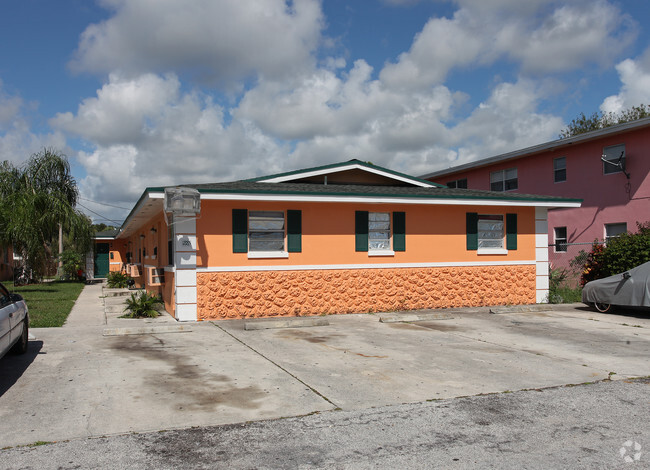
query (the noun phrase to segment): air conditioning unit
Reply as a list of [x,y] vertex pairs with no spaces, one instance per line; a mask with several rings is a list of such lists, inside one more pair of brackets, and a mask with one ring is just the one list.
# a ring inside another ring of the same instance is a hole
[[164,209],[165,213],[170,213],[174,215],[187,216],[197,216],[200,212],[200,194],[198,190],[192,188],[182,187],[173,187],[169,188],[165,188],[164,201]]

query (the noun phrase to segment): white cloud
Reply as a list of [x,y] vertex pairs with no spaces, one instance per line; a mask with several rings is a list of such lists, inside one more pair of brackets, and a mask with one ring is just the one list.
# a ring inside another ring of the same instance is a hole
[[[633,33],[618,10],[603,2],[576,2],[501,0],[457,0],[459,8],[451,18],[430,18],[409,49],[377,73],[362,59],[349,66],[340,56],[314,59],[323,21],[317,0],[295,1],[292,10],[281,0],[264,2],[202,1],[181,7],[171,0],[149,1],[105,0],[116,12],[111,19],[88,28],[81,40],[75,65],[78,70],[108,73],[107,81],[94,96],[81,101],[76,112],[57,114],[50,122],[55,129],[80,137],[88,147],[76,156],[87,175],[80,181],[83,197],[130,206],[147,186],[232,180],[356,158],[416,175],[555,139],[564,125],[562,118],[539,112],[540,102],[554,92],[538,74],[571,70],[610,59],[608,45],[612,41],[625,42]],[[489,97],[471,96],[455,90],[445,80],[453,69],[486,67],[498,61],[510,61],[521,78],[493,86]],[[216,104],[211,95],[180,81],[188,71],[223,82],[231,80],[244,92]],[[623,85],[620,100],[650,88],[641,78],[649,69],[640,60],[618,64]],[[472,110],[469,98],[483,102]],[[254,83],[242,80],[254,73]]]
[[546,17],[533,32],[521,28],[515,36],[508,36],[508,41],[502,41],[503,48],[510,56],[519,60],[525,72],[536,74],[570,70],[579,68],[586,64],[593,63],[603,65],[609,64],[634,38],[636,30],[631,21],[615,7],[603,1],[564,5],[556,9],[550,16]]
[[636,34],[635,23],[615,7],[603,0],[594,2],[578,0],[569,5],[552,0],[523,1],[517,0],[459,0],[460,7],[451,18],[431,18],[416,36],[409,51],[402,53],[396,63],[388,63],[381,72],[381,80],[390,87],[412,89],[443,84],[450,71],[460,68],[491,64],[498,60],[513,60],[526,75],[538,75],[579,69],[589,64],[607,65],[632,41]]
[[106,21],[88,26],[83,33],[74,59],[71,63],[72,70],[95,73],[119,72],[131,76],[149,72],[185,71],[205,81],[227,82],[258,74],[271,77],[282,77],[290,75],[312,61],[311,54],[318,45],[323,21],[320,3],[316,0],[296,0],[287,4],[286,0],[194,0],[190,2],[180,2],[176,0],[104,0],[104,5],[116,13]]
[[612,112],[617,113],[626,109],[643,104],[650,105],[650,48],[648,48],[642,56],[636,60],[631,59],[627,59],[615,66],[623,86],[618,94],[607,97],[603,102],[600,108],[602,112]]
[[495,87],[490,97],[476,108],[471,115],[454,129],[455,136],[459,145],[457,158],[451,166],[469,162],[485,157],[499,154],[556,139],[564,124],[560,117],[537,112],[538,102],[541,98],[539,89],[530,80],[522,80],[516,83],[503,83]]
[[279,171],[282,167],[281,160],[288,153],[281,144],[244,120],[235,120],[226,126],[223,108],[214,103],[210,97],[198,92],[182,93],[177,76],[169,75],[164,77],[148,74],[129,80],[115,76],[97,92],[97,96],[83,101],[75,114],[69,113],[60,114],[51,120],[52,126],[78,136],[94,149],[77,153],[77,160],[87,172],[80,182],[84,197],[94,200],[133,203],[146,187],[151,186],[231,180],[251,176],[252,169],[261,168],[259,162],[264,161],[264,168],[270,171]]
[[38,133],[33,131],[30,116],[36,105],[32,103],[25,103],[20,96],[7,93],[4,89],[2,80],[0,80],[0,161],[8,160],[16,165],[25,162],[31,155],[40,151],[46,147],[61,151],[66,150],[66,143],[64,135],[59,132]]

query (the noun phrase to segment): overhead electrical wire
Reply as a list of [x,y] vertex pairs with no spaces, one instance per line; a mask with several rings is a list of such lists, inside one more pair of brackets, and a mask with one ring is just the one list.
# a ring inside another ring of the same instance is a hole
[[79,199],[97,204],[116,208],[124,210],[131,210],[130,208],[126,208],[119,206],[111,204],[100,202],[81,197],[79,197]]
[[107,217],[92,210],[85,206],[80,203],[78,203],[79,206],[96,215],[102,218],[102,220],[105,220],[116,223],[121,225],[122,223],[122,221],[114,220]]

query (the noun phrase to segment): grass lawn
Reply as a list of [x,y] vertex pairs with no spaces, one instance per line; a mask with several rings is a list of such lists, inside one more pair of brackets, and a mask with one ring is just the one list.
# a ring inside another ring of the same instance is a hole
[[30,320],[29,323],[30,328],[47,327],[61,327],[66,320],[75,302],[84,286],[82,282],[50,282],[46,283],[16,287],[9,289],[23,296],[28,306]]

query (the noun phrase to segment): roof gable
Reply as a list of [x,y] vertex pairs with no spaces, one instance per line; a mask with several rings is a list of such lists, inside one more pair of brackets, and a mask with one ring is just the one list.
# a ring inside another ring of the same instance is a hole
[[441,187],[441,185],[354,159],[350,161],[310,168],[245,180],[246,181],[265,183],[287,183],[330,184],[396,186]]

